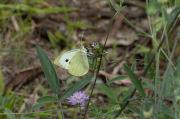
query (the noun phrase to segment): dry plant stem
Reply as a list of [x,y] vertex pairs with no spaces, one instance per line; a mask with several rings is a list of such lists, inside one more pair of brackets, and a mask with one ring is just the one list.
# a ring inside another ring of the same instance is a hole
[[[129,103],[131,98],[132,98],[136,91],[136,88],[134,88],[133,92],[131,94],[128,99],[122,107],[117,113],[114,117],[115,118],[117,118],[126,107]],[[157,53],[153,54],[153,55],[150,61],[144,71],[141,77],[144,77],[147,71],[154,60],[155,58],[155,54]],[[178,12],[175,16],[169,27],[167,31],[167,35],[169,33],[175,22],[180,12]],[[165,35],[164,35],[158,47],[157,48],[157,52],[158,52],[163,43],[165,39]],[[142,80],[142,78],[140,78],[140,83]]]
[[[59,102],[60,107],[62,118],[64,119],[63,109],[60,101]],[[56,97],[59,99],[57,94],[56,93]]]
[[5,25],[5,27],[4,27],[0,37],[0,42],[3,37],[5,31],[7,27],[7,25],[8,25],[13,13],[14,13],[16,5],[18,4],[19,0],[16,0],[16,1],[10,15]]

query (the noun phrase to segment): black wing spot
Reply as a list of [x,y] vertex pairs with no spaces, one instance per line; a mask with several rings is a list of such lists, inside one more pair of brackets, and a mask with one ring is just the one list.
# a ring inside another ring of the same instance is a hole
[[68,62],[70,60],[67,59],[64,61]]

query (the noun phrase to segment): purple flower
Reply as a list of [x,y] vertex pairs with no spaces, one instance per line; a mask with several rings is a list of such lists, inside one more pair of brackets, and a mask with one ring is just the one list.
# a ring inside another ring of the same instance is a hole
[[95,45],[99,45],[99,42],[93,42],[91,46],[94,47]]
[[79,103],[80,104],[84,106],[85,106],[85,101],[89,99],[89,95],[88,97],[86,93],[85,95],[85,91],[82,92],[80,91],[73,94],[73,95],[67,98],[68,100],[69,98],[69,102],[72,102],[72,105],[75,105]]
[[93,54],[90,50],[87,52],[87,56],[91,56],[89,55]]

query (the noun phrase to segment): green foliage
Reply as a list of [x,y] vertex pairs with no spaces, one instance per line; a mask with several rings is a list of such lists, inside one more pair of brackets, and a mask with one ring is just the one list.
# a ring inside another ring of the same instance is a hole
[[134,73],[133,73],[131,69],[129,69],[124,63],[124,68],[130,78],[131,81],[133,85],[134,85],[141,95],[141,96],[145,97],[145,95],[144,91],[140,82]]
[[141,105],[140,118],[143,119],[149,119],[147,118],[148,114],[147,116],[144,112],[148,112],[150,109],[150,107],[147,102],[142,102]]
[[39,103],[47,103],[58,102],[60,101],[56,98],[52,96],[44,96],[40,98],[36,101]]
[[31,110],[34,110],[39,109],[45,105],[44,103],[39,103],[31,107]]
[[[15,115],[13,114],[7,114],[7,117],[10,119],[16,119]],[[13,113],[9,108],[5,108],[4,112],[7,113]]]
[[118,76],[113,78],[106,82],[107,84],[112,83],[118,81],[123,80],[127,78],[128,77],[124,75],[120,75]]
[[[124,69],[127,73],[133,85],[125,92],[123,92],[123,96],[120,106],[117,101],[116,104],[111,104],[106,108],[100,108],[93,102],[91,102],[93,108],[88,112],[96,118],[105,118],[110,119],[114,116],[114,112],[120,110],[122,105],[127,101],[133,102],[133,104],[137,104],[139,105],[127,105],[127,109],[139,115],[143,119],[148,118],[148,113],[150,110],[151,106],[154,108],[152,118],[173,118],[177,119],[179,115],[180,111],[179,107],[175,107],[180,103],[179,96],[180,98],[180,58],[178,58],[178,63],[176,68],[170,60],[172,66],[168,67],[167,73],[163,74],[163,78],[160,78],[158,72],[160,71],[155,71],[154,66],[151,64],[146,74],[148,78],[142,77],[143,82],[140,82],[135,74],[137,62],[133,62],[131,69],[124,64]],[[78,21],[73,23],[69,20],[67,12],[78,10],[77,8],[67,8],[63,0],[61,1],[63,6],[62,8],[53,8],[51,7],[39,9],[38,6],[41,4],[49,4],[42,0],[32,0],[21,3],[16,6],[16,12],[11,15],[18,17],[21,29],[18,33],[13,32],[13,37],[8,41],[1,43],[0,42],[0,46],[4,46],[10,43],[14,42],[20,37],[30,32],[30,20],[32,16],[39,14],[55,13],[64,12],[66,20],[67,30],[68,33],[66,37],[57,30],[55,33],[48,31],[48,36],[53,47],[58,50],[63,47],[58,48],[60,43],[64,46],[72,46],[69,42],[76,31],[74,30],[77,28],[93,29],[97,29],[97,27],[88,25]],[[173,19],[174,15],[180,11],[179,1],[169,0],[170,5],[160,4],[154,0],[149,1],[147,11],[149,16],[153,16],[149,19],[150,27],[150,34],[146,33],[131,23],[124,17],[123,17],[125,21],[143,33],[133,35],[132,39],[136,36],[140,35],[146,37],[152,38],[154,44],[153,45],[154,48],[150,49],[150,48],[143,45],[137,44],[136,45],[139,49],[132,56],[139,53],[145,53],[144,60],[144,67],[146,68],[151,59],[149,52],[153,49],[156,52],[155,50],[158,44],[157,37],[157,33],[161,33],[163,27],[163,33],[166,33],[168,27],[171,23]],[[58,98],[59,90],[60,87],[58,78],[55,70],[53,65],[48,57],[44,51],[38,46],[36,46],[37,51],[40,62],[48,82],[51,88],[57,97],[48,96],[45,88],[41,85],[39,85],[41,91],[43,96],[36,101],[39,103],[31,107],[25,102],[25,108],[28,113],[34,110],[39,109],[44,106],[54,102],[60,102]],[[4,96],[2,96],[4,89],[4,85],[2,72],[0,67],[0,111],[5,113],[6,115],[0,115],[0,118],[3,119],[7,118],[12,119],[18,118],[23,119],[35,119],[35,116],[42,116],[42,118],[46,118],[49,116],[55,116],[51,112],[31,114],[31,116],[24,116],[17,117],[13,112],[14,106],[18,105],[18,111],[21,108],[26,91],[26,89],[19,99],[15,93],[11,93],[9,88]],[[74,94],[75,92],[80,90],[86,85],[90,82],[93,76],[90,75],[84,78],[72,86],[62,95],[60,99],[61,101]],[[94,55],[90,56],[89,63],[91,68],[96,72],[99,64],[100,64],[100,60],[93,57],[100,56],[106,54],[106,52],[102,51],[100,46],[96,46],[93,51]],[[4,23],[10,14],[10,10],[15,6],[11,4],[0,4],[0,13],[3,13],[0,17],[1,22]],[[112,89],[103,84],[99,83],[97,84],[103,92],[106,95],[111,99],[120,101],[121,98],[118,92],[118,97],[115,95],[113,95]],[[116,10],[116,12],[113,18],[127,6],[122,6],[123,0],[115,1],[107,0],[110,7]],[[124,75],[120,75],[108,81],[107,80],[107,84],[113,83],[113,82],[126,79],[128,77]],[[129,99],[129,97],[133,91],[135,87],[142,96]],[[161,102],[167,98],[172,100],[173,106],[167,106]],[[23,39],[18,47],[19,51],[23,51],[23,45],[27,39]],[[17,62],[19,65],[23,54],[20,52],[17,55]],[[78,77],[72,77],[67,80],[67,86]],[[150,95],[145,95],[144,88],[150,88]],[[162,48],[161,50],[163,54],[167,60],[172,59],[167,56],[165,51]],[[21,18],[24,14],[19,11],[21,11],[29,13],[25,19]],[[60,112],[57,112],[59,118],[63,118]],[[170,14],[168,11],[169,8],[173,10]],[[114,50],[117,46],[117,43],[113,46]],[[59,110],[56,104],[54,108]],[[118,117],[122,117],[125,115],[122,114]],[[159,67],[158,62],[155,67]],[[104,69],[107,67],[103,67],[99,69]],[[71,110],[72,114],[77,110],[73,111]],[[141,105],[138,104],[141,100]],[[158,14],[157,17],[153,15]],[[13,114],[6,114],[7,113],[11,113]],[[166,48],[167,49],[172,49],[171,48]],[[149,78],[151,81],[147,80]],[[64,43],[60,42],[63,41]],[[143,112],[146,111],[147,113]]]
[[109,87],[105,86],[104,84],[98,83],[97,84],[102,91],[110,98],[112,98],[110,99],[117,100],[115,99],[114,98],[113,94]]
[[66,83],[68,86],[71,82],[72,84],[72,80],[73,82],[77,77],[78,76],[74,76],[70,77],[69,79],[67,79]]
[[47,95],[46,89],[40,84],[38,84],[39,87],[44,97],[45,96]]
[[[3,94],[4,92],[4,83],[2,74],[1,67],[0,65],[0,94]],[[1,103],[1,99],[0,101]]]
[[[67,11],[65,12],[74,11],[78,9],[76,8],[45,8],[41,9],[34,7],[28,6],[30,5],[23,4],[19,4],[16,6],[16,10],[19,10],[17,11],[21,10],[25,11],[29,11],[35,15],[36,14],[42,14],[53,13],[62,12]],[[0,4],[0,9],[12,9],[14,5],[6,4]]]
[[69,97],[75,93],[76,92],[80,90],[81,89],[91,81],[93,77],[94,76],[90,75],[82,79],[78,82],[73,85],[69,88],[68,87],[68,91],[67,89],[66,92],[62,95],[60,99],[61,101]]
[[38,57],[39,59],[43,70],[49,85],[55,94],[58,94],[59,92],[60,85],[59,84],[59,80],[57,76],[56,72],[52,63],[45,52],[38,46],[36,46],[37,54],[38,52]]
[[[155,72],[154,74],[154,69],[152,65],[150,65],[150,67],[148,69],[146,74],[149,79],[153,79]],[[147,51],[145,54],[145,59],[144,57],[145,65],[144,63],[145,69],[150,61],[150,55]]]
[[137,62],[135,61],[134,61],[131,67],[132,72],[135,72],[136,68],[136,66]]

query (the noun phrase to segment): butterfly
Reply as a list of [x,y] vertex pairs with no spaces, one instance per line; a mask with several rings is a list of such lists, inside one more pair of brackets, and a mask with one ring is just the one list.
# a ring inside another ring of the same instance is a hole
[[86,74],[89,70],[89,66],[87,54],[87,50],[85,49],[83,45],[81,45],[80,49],[77,49],[71,50],[62,54],[55,59],[54,64],[55,64],[68,70],[69,73],[75,76],[81,76]]

